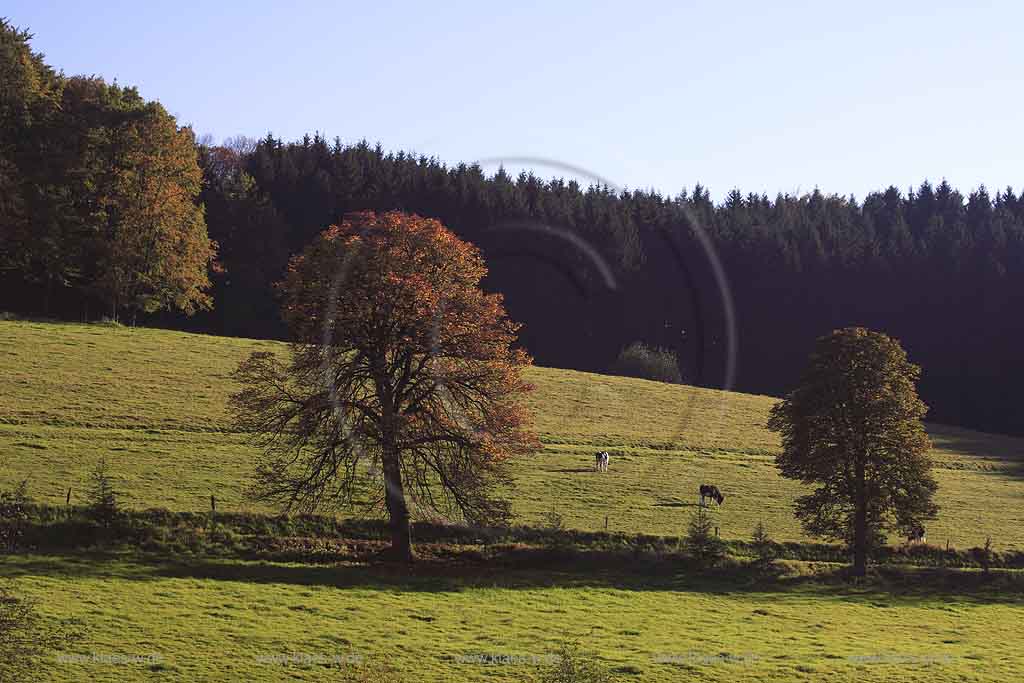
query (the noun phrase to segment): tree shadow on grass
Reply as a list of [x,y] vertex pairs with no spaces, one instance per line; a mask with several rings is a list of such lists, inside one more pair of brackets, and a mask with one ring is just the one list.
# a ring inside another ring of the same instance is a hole
[[976,460],[980,468],[976,471],[986,474],[1007,475],[1024,478],[1024,438],[1011,436],[982,433],[945,425],[927,424],[927,430],[935,449],[948,452],[955,455]]
[[527,553],[475,565],[425,561],[407,565],[384,563],[307,564],[266,561],[249,561],[198,557],[185,559],[117,553],[83,553],[56,556],[8,556],[0,559],[0,579],[39,576],[70,580],[105,580],[154,581],[179,579],[373,590],[438,593],[457,593],[478,589],[538,590],[549,589],[610,589],[638,592],[660,591],[722,596],[756,596],[774,601],[840,600],[886,608],[943,604],[949,601],[973,604],[1007,604],[1024,606],[1024,573],[997,571],[987,578],[977,571],[883,568],[864,581],[851,582],[841,567],[833,566],[806,573],[778,573],[766,577],[741,564],[704,570],[681,562],[635,561],[626,566],[596,563],[589,567],[567,567],[553,560],[558,555],[543,549],[527,549]]

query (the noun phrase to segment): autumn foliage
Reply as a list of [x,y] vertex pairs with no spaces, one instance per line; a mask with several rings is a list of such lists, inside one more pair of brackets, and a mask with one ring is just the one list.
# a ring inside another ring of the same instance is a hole
[[57,74],[29,46],[30,35],[0,19],[0,288],[7,303],[18,303],[21,298],[41,295],[43,312],[49,315],[51,300],[77,303],[86,318],[90,304],[99,304],[116,320],[124,310],[132,315],[172,309],[188,314],[212,308],[210,269],[216,270],[216,244],[208,237],[203,208],[198,201],[203,181],[192,130],[179,124],[158,102],[146,101],[136,89],[107,83],[99,78]]
[[293,336],[289,364],[268,353],[253,354],[237,371],[245,388],[231,399],[239,426],[255,434],[266,455],[258,469],[256,495],[305,511],[328,505],[383,505],[391,516],[393,548],[400,557],[411,557],[410,514],[432,517],[455,515],[472,523],[498,524],[509,519],[509,504],[498,493],[509,484],[507,460],[537,449],[537,439],[527,430],[528,416],[519,399],[532,388],[521,377],[531,360],[523,350],[512,348],[519,326],[507,318],[500,295],[485,293],[479,286],[487,270],[476,247],[459,239],[438,221],[398,212],[349,214],[339,225],[332,226],[292,261],[281,287],[284,317]]

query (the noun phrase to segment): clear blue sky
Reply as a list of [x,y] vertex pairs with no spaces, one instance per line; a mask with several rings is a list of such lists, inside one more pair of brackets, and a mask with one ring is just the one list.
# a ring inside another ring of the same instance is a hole
[[1024,3],[927,3],[590,3],[469,2],[397,3],[384,8],[370,2],[51,2],[8,0],[0,13],[37,34],[33,45],[64,72],[96,74],[138,87],[201,134],[261,136],[269,131],[288,140],[316,130],[350,141],[366,138],[390,149],[410,149],[451,162],[502,157],[538,157],[583,167],[618,184],[670,192],[702,181],[718,199],[732,188],[761,192],[820,190],[862,196],[869,190],[944,178],[960,188],[1024,186]]

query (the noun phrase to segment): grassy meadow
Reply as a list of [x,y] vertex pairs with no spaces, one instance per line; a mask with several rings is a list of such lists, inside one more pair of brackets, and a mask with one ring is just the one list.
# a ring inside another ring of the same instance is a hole
[[[207,508],[210,494],[216,495],[222,510],[267,511],[245,499],[255,453],[240,434],[232,433],[225,399],[236,388],[229,376],[240,360],[253,350],[284,350],[283,344],[154,330],[91,325],[0,322],[0,354],[5,368],[0,375],[0,487],[28,478],[32,495],[42,502],[63,503],[69,487],[77,501],[92,466],[101,455],[108,459],[130,506],[202,511]],[[678,535],[696,504],[699,483],[715,483],[726,493],[725,505],[713,511],[724,537],[745,538],[760,519],[778,540],[804,540],[790,507],[801,486],[777,476],[773,461],[779,439],[764,427],[773,398],[538,367],[528,377],[537,387],[530,400],[544,449],[515,465],[515,488],[510,493],[519,523],[538,523],[552,508],[562,515],[567,526],[582,529],[609,530]],[[991,536],[998,549],[1024,549],[1024,440],[932,425],[941,514],[928,528],[929,540],[969,548]],[[607,450],[613,455],[609,473],[592,472],[594,451]]]
[[[143,662],[115,666],[102,662],[57,663],[53,676],[58,680],[336,680],[351,655],[394,663],[404,681],[524,681],[534,657],[543,658],[565,639],[579,640],[622,680],[669,682],[727,677],[731,681],[934,681],[1015,680],[1022,668],[1019,625],[1023,600],[991,595],[958,596],[907,591],[897,593],[809,583],[781,590],[694,577],[660,578],[522,571],[464,576],[391,574],[378,569],[228,561],[151,565],[120,558],[19,556],[0,559],[0,575],[15,577],[19,589],[43,599],[48,614],[79,619],[88,627],[88,645],[77,648],[84,653],[118,653],[151,658]],[[339,657],[341,664],[267,663],[267,656],[301,656]],[[481,663],[473,657],[514,658],[510,664]]]
[[[304,564],[219,558],[154,557],[123,553],[0,555],[0,579],[10,579],[18,591],[39,599],[43,613],[76,620],[86,636],[69,651],[80,659],[52,662],[51,680],[338,680],[340,663],[267,663],[266,656],[305,654],[387,660],[411,681],[521,681],[530,668],[521,662],[482,663],[473,656],[542,657],[566,639],[578,639],[622,680],[839,681],[1006,681],[1024,676],[1021,624],[1024,599],[1019,591],[975,590],[961,594],[907,585],[884,588],[813,580],[814,567],[793,565],[794,579],[781,584],[740,583],[711,575],[646,576],[613,571],[457,570]],[[231,427],[224,407],[235,365],[252,350],[284,350],[279,343],[107,326],[0,321],[0,489],[26,478],[37,501],[61,505],[70,487],[77,502],[96,459],[106,456],[130,507],[204,511],[213,493],[221,510],[265,511],[244,497],[255,453]],[[514,510],[521,524],[537,524],[553,509],[572,527],[656,534],[680,534],[693,508],[699,483],[716,483],[726,495],[725,505],[712,512],[725,538],[747,538],[759,519],[778,540],[805,540],[790,511],[800,485],[779,478],[772,462],[779,440],[764,428],[772,398],[534,367],[532,404],[544,451],[515,465]],[[932,425],[941,514],[928,528],[929,541],[968,548],[991,536],[996,550],[1024,549],[1024,440]],[[593,452],[600,449],[613,454],[609,473],[592,472]],[[107,655],[155,656],[148,662],[111,663]]]

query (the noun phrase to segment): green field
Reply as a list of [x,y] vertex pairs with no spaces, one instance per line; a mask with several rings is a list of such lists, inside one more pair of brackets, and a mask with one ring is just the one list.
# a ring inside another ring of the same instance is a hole
[[798,680],[1019,681],[1021,598],[886,593],[812,584],[777,590],[739,587],[705,579],[650,580],[643,577],[516,572],[476,576],[401,576],[354,567],[323,567],[270,563],[212,562],[184,566],[139,564],[128,561],[27,556],[0,562],[2,574],[17,576],[18,588],[44,598],[49,613],[82,619],[91,630],[83,653],[157,655],[155,664],[120,665],[75,662],[57,667],[57,679],[109,681],[158,677],[180,680],[325,680],[337,676],[334,668],[263,663],[260,657],[312,654],[324,657],[359,655],[392,662],[413,681],[519,681],[528,664],[481,664],[463,659],[477,655],[544,658],[563,639],[578,639],[626,680],[673,681],[726,676],[733,681]]
[[[252,471],[255,452],[232,429],[224,406],[235,386],[229,377],[239,360],[254,350],[284,350],[280,343],[106,326],[0,322],[0,455],[3,459],[0,486],[28,477],[32,494],[42,502],[63,503],[69,487],[75,500],[97,458],[107,456],[132,507],[163,507],[175,510],[205,510],[213,493],[224,510],[263,510],[247,502],[243,493]],[[726,494],[726,504],[715,513],[724,537],[745,538],[760,518],[780,541],[804,539],[791,513],[791,501],[800,491],[799,485],[778,477],[773,462],[779,439],[764,427],[772,398],[537,367],[528,378],[538,387],[530,399],[544,451],[515,464],[514,510],[520,523],[534,523],[555,507],[569,527],[603,529],[607,517],[610,530],[678,535],[695,503],[700,482],[716,483]],[[941,514],[928,528],[930,542],[970,548],[991,536],[998,549],[1024,549],[1024,440],[932,425]],[[592,472],[594,450],[610,450],[613,464],[606,475]]]
[[[386,659],[419,680],[521,681],[523,668],[459,661],[472,653],[541,656],[567,638],[579,638],[625,680],[675,681],[708,676],[736,681],[787,680],[1011,680],[1024,676],[1019,625],[1024,614],[1020,593],[947,595],[934,591],[853,590],[824,582],[789,582],[783,587],[740,587],[723,579],[519,571],[398,576],[376,568],[214,560],[184,563],[150,558],[36,555],[0,557],[0,576],[13,577],[17,589],[39,598],[46,613],[79,619],[88,635],[73,651],[82,654],[161,655],[157,664],[54,663],[56,680],[332,679],[336,672],[324,667],[268,664],[259,657],[301,652]],[[0,321],[0,488],[28,477],[30,494],[42,502],[63,503],[69,487],[76,501],[97,458],[107,456],[131,507],[203,511],[214,493],[221,509],[262,511],[243,496],[256,454],[229,425],[225,409],[232,369],[253,349],[283,349],[281,344],[147,329]],[[646,533],[679,534],[693,508],[699,483],[714,482],[726,493],[725,505],[713,513],[725,538],[746,538],[760,519],[778,540],[805,540],[790,511],[800,486],[779,478],[772,463],[779,441],[764,425],[774,399],[537,367],[529,375],[538,388],[531,399],[544,451],[516,464],[512,498],[518,523],[537,524],[544,513],[555,509],[571,527]],[[1024,440],[932,425],[941,512],[927,530],[930,542],[969,548],[991,535],[996,550],[1024,550]],[[599,475],[590,468],[595,449],[612,452],[611,471]]]

